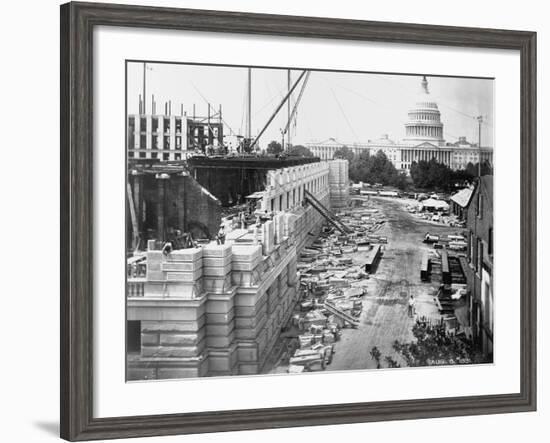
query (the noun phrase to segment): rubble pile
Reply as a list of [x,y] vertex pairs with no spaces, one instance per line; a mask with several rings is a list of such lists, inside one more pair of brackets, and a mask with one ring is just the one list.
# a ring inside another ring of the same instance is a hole
[[[280,360],[281,367],[286,367],[287,373],[299,373],[305,371],[320,371],[330,364],[343,328],[357,328],[360,323],[359,319],[363,309],[363,298],[367,292],[367,284],[369,277],[369,253],[380,250],[380,243],[387,243],[386,238],[376,234],[385,222],[377,209],[366,206],[345,209],[338,215],[339,219],[354,231],[345,235],[331,227],[324,227],[320,236],[303,249],[299,255],[297,263],[300,297],[290,322],[282,336],[288,340],[286,350]],[[370,204],[364,201],[363,205]]]

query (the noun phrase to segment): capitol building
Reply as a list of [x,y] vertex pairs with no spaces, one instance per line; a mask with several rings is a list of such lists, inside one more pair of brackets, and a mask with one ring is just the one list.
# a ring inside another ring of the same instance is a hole
[[370,140],[365,143],[341,143],[332,138],[319,143],[307,143],[306,147],[316,156],[324,160],[329,160],[333,159],[335,152],[344,146],[351,150],[356,156],[366,151],[373,155],[382,150],[388,158],[398,170],[408,173],[413,162],[434,160],[449,166],[452,170],[465,169],[468,163],[475,163],[487,161],[493,165],[493,147],[479,147],[476,143],[468,142],[465,137],[460,137],[456,143],[447,143],[444,138],[444,127],[438,105],[430,95],[427,80],[424,75],[421,82],[419,93],[408,113],[408,119],[405,124],[406,136],[399,142],[394,141],[386,134],[375,140]]

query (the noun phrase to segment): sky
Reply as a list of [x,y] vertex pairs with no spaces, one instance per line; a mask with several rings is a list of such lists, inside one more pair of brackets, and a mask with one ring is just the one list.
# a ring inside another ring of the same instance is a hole
[[[318,71],[312,71],[297,110],[296,122],[291,133],[293,145],[322,141],[333,138],[342,143],[364,142],[377,139],[384,133],[391,139],[399,142],[404,136],[408,109],[413,105],[418,94],[423,73],[404,75]],[[247,67],[240,67],[148,63],[146,73],[147,113],[151,113],[151,94],[155,95],[157,115],[164,113],[164,103],[171,99],[173,114],[180,115],[182,105],[185,112],[192,116],[194,103],[197,115],[207,115],[209,102],[216,111],[221,104],[226,134],[245,135]],[[494,80],[483,79],[431,76],[427,73],[429,93],[438,104],[444,126],[444,139],[454,143],[461,135],[473,142],[478,142],[478,124],[475,117],[481,115],[485,118],[482,127],[482,146],[493,146],[494,123],[493,118]],[[257,135],[287,93],[287,69],[252,68],[252,135]],[[143,91],[143,62],[129,62],[127,72],[127,109],[129,114],[138,113],[138,97]],[[286,103],[259,140],[260,147],[265,148],[271,140],[281,141],[281,130],[287,125],[287,107]],[[291,77],[295,82],[302,70],[291,70]],[[293,94],[293,100],[297,98],[301,85],[300,83]]]

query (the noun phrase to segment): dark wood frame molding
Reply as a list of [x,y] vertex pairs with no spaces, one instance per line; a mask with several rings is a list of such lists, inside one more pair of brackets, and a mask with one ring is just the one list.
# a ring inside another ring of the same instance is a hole
[[[61,6],[61,123],[61,273],[61,437],[70,441],[303,426],[528,411],[536,410],[536,33],[531,32],[304,17],[88,3],[69,3]],[[521,64],[521,268],[521,354],[521,393],[515,394],[327,405],[234,411],[225,411],[162,415],[98,418],[93,418],[92,326],[93,282],[93,240],[91,227],[93,223],[92,65],[93,28],[98,25],[289,36],[485,48],[512,49],[520,52]]]

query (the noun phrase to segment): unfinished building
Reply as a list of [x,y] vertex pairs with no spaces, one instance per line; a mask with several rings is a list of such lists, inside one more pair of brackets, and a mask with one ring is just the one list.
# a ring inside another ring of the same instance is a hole
[[[146,250],[128,258],[127,301],[127,374],[129,380],[249,374],[265,372],[269,357],[283,326],[287,323],[297,300],[297,256],[304,246],[314,240],[325,220],[323,212],[332,207],[341,207],[347,204],[347,161],[322,162],[310,160],[306,163],[265,171],[265,181],[258,182],[262,189],[255,189],[257,214],[270,214],[263,222],[247,227],[228,227],[224,245],[208,240],[195,247],[163,251],[160,242],[153,238],[148,239]],[[194,181],[198,187],[187,186],[183,188],[191,193],[206,190],[209,199],[219,200],[205,187]]]

